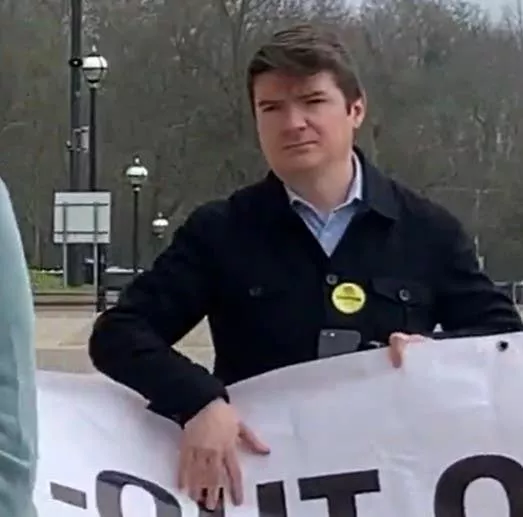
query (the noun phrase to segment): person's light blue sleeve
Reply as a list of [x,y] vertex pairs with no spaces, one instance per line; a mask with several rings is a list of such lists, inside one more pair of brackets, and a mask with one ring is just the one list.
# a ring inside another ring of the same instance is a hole
[[33,517],[36,513],[33,504],[33,493],[36,475],[37,459],[37,417],[35,375],[34,312],[31,286],[22,243],[10,196],[4,183],[0,179],[0,517]]

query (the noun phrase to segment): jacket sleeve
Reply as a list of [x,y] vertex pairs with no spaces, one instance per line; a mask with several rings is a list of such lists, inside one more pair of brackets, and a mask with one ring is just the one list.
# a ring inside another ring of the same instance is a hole
[[169,247],[156,260],[151,268],[140,275],[123,291],[117,304],[100,315],[94,325],[89,344],[89,353],[94,366],[109,377],[139,393],[150,402],[153,410],[182,424],[213,400],[220,397],[228,400],[224,385],[203,367],[195,363],[174,349],[173,345],[199,323],[208,312],[213,300],[213,277],[210,266],[212,255],[205,243],[211,229],[214,215],[205,204],[195,211],[175,233]]
[[438,320],[444,329],[439,338],[495,334],[523,330],[523,325],[518,311],[510,298],[497,289],[492,281],[480,268],[472,239],[467,235],[460,222],[452,218],[445,233],[444,255],[449,258],[443,261],[442,275],[438,284],[437,309]]
[[3,182],[0,181],[0,241],[2,245],[0,252],[0,516],[27,517],[33,515],[35,510],[32,501],[36,473],[37,457],[37,420],[35,374],[34,313],[30,282],[21,240],[9,194]]

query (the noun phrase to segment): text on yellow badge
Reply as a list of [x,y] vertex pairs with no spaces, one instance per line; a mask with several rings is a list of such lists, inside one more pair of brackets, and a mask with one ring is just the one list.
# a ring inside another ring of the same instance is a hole
[[358,285],[354,283],[342,283],[333,290],[331,299],[333,304],[337,310],[345,314],[353,314],[361,310],[365,306],[366,296],[364,290]]

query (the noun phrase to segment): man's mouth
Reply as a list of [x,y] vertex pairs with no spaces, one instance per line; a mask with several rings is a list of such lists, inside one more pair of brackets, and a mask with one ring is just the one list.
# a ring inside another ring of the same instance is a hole
[[284,148],[286,150],[290,150],[304,147],[315,144],[315,142],[311,141],[307,141],[305,142],[301,142],[285,145]]

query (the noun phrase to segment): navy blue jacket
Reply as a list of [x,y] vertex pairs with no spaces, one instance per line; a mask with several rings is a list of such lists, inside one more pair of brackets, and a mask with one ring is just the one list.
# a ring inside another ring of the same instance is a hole
[[[510,300],[480,271],[472,243],[455,217],[442,208],[383,175],[356,149],[362,162],[364,187],[362,208],[354,218],[331,257],[327,256],[299,216],[293,211],[281,182],[272,172],[260,182],[237,191],[227,199],[209,202],[196,209],[175,233],[172,242],[150,270],[138,277],[122,295],[117,305],[98,317],[90,341],[90,354],[95,366],[113,379],[141,393],[158,411],[184,422],[215,397],[226,396],[226,385],[273,369],[318,358],[318,336],[322,329],[352,329],[360,332],[363,343],[374,341],[387,342],[391,332],[430,333],[438,322],[450,334],[496,333],[523,329],[520,317]],[[216,355],[214,376],[171,347],[205,317],[209,319]],[[362,290],[364,299],[349,301],[360,292],[349,289],[333,301],[333,290],[344,283],[355,284]],[[360,309],[349,313],[343,307]]]

